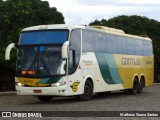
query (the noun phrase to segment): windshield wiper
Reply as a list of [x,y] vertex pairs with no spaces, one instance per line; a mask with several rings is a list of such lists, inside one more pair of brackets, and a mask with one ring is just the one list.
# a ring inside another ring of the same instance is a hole
[[36,63],[37,59],[37,57],[36,57],[29,67],[28,67],[26,71],[28,72],[29,69]]
[[40,59],[42,62],[45,68],[47,73],[50,75],[51,74],[47,66],[45,61],[44,61],[42,57]]
[[38,59],[38,54],[36,52],[35,58],[29,67],[28,67],[26,71],[27,71],[28,74],[28,70],[34,65],[35,65],[35,64]]

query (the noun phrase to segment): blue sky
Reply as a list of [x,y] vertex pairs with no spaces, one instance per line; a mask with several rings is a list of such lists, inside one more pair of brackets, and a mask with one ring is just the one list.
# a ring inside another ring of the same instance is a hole
[[56,7],[58,11],[62,12],[65,19],[66,24],[73,24],[82,25],[86,25],[95,20],[96,19],[100,20],[104,18],[104,19],[108,19],[119,15],[136,15],[145,16],[151,19],[154,19],[160,21],[160,0],[45,0],[43,1],[48,1],[51,7]]

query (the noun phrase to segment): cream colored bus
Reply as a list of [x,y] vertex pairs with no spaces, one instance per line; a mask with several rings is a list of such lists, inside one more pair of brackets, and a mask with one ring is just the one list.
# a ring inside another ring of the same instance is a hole
[[153,83],[153,69],[154,64],[152,42],[150,38],[137,36],[126,34],[121,30],[114,29],[101,26],[83,26],[69,25],[60,24],[56,25],[45,25],[35,26],[23,29],[20,36],[19,41],[15,46],[14,42],[7,47],[5,56],[8,61],[10,57],[10,52],[13,47],[16,47],[17,51],[16,73],[15,80],[17,95],[31,95],[36,96],[42,101],[47,101],[51,100],[55,96],[78,96],[82,100],[87,100],[91,99],[92,95],[95,93],[118,90],[122,90],[127,91],[132,94],[141,93],[144,87],[151,86]]

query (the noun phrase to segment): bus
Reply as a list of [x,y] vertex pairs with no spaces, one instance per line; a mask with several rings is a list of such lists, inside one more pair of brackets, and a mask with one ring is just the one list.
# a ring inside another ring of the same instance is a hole
[[100,26],[83,26],[73,25],[58,24],[54,25],[42,25],[30,27],[26,28],[21,31],[20,37],[18,43],[12,43],[6,48],[5,57],[6,61],[10,59],[10,52],[12,48],[17,48],[15,83],[17,95],[30,95],[37,96],[40,101],[50,101],[55,96],[75,96],[82,100],[87,100],[91,99],[94,93],[97,93],[111,91],[118,91],[116,90],[126,91],[129,93],[134,95],[138,93],[141,93],[144,87],[151,86],[153,83],[154,58],[152,45],[152,41],[150,38],[126,34],[122,30]]

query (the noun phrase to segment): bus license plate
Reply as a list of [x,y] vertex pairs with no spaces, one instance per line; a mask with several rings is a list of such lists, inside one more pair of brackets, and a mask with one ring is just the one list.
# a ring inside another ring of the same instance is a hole
[[33,90],[33,93],[42,93],[42,90]]

